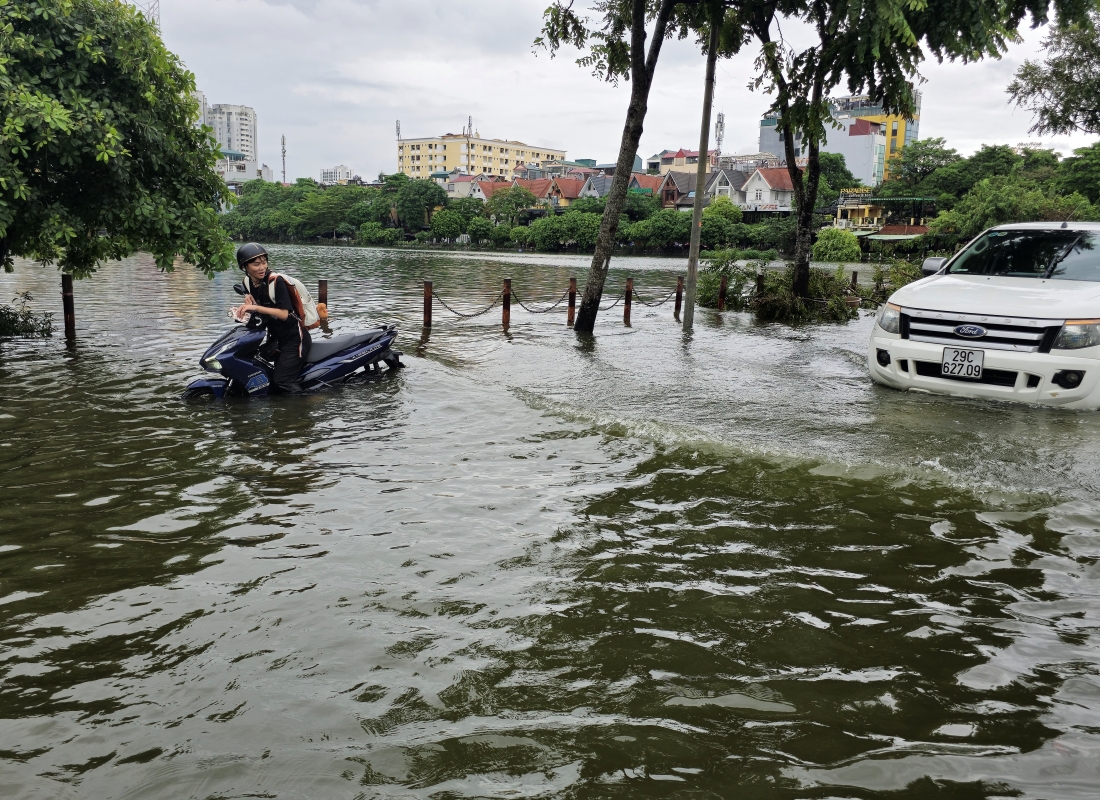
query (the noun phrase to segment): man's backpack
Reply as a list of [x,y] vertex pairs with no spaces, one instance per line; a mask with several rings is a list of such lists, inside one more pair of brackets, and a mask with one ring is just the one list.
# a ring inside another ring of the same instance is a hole
[[[306,286],[299,280],[288,275],[268,272],[268,288],[270,300],[274,303],[276,294],[276,279],[281,278],[286,282],[289,293],[297,311],[297,316],[306,330],[316,328],[321,324],[316,303]],[[248,287],[246,278],[246,291]]]

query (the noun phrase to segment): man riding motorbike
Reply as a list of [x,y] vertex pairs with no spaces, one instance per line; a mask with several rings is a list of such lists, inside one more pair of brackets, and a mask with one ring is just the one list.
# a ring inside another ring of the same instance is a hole
[[[294,393],[302,391],[297,378],[311,346],[311,338],[301,319],[289,284],[280,276],[273,276],[268,268],[268,253],[262,246],[256,243],[248,243],[238,248],[236,255],[238,266],[246,275],[245,283],[248,291],[238,311],[257,313],[266,317],[269,337],[278,345],[271,382],[273,392]],[[274,282],[274,301],[271,290],[271,282]]]

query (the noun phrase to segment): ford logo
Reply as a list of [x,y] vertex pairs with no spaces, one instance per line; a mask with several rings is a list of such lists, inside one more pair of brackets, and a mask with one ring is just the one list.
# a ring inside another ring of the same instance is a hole
[[970,324],[957,325],[954,329],[954,333],[959,336],[969,338],[979,338],[987,335],[987,330],[982,326]]

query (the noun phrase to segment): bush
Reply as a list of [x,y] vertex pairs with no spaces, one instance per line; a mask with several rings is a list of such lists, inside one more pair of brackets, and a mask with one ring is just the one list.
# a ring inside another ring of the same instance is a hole
[[861,252],[858,238],[850,231],[830,227],[819,231],[817,240],[813,246],[813,260],[821,262],[852,262],[860,260]]
[[713,198],[710,204],[703,209],[703,214],[704,218],[712,217],[716,218],[720,218],[731,224],[731,225],[741,223],[743,217],[741,208],[733,203],[728,197],[719,195]]
[[809,297],[805,299],[796,296],[793,291],[794,265],[782,271],[768,270],[764,272],[764,291],[757,295],[754,291],[751,303],[757,320],[794,323],[834,321],[845,322],[858,317],[858,310],[848,305],[846,298],[852,295],[842,267],[833,272],[821,269],[810,269]]
[[529,243],[529,228],[525,226],[515,226],[510,229],[509,236],[511,241],[519,245],[525,245]]
[[729,309],[737,311],[743,310],[746,306],[745,287],[755,283],[755,276],[760,265],[739,266],[738,262],[741,254],[735,250],[717,252],[699,271],[696,292],[697,303],[702,307],[717,308],[721,281],[722,276],[727,278],[726,304]]
[[34,315],[27,307],[33,299],[29,292],[24,292],[17,295],[12,302],[19,306],[0,305],[0,337],[48,337],[52,335],[52,314],[45,313],[39,317]]
[[422,230],[417,232],[414,236],[414,238],[417,242],[422,244],[428,242],[432,237],[431,231]]
[[493,228],[490,237],[494,245],[503,245],[508,243],[510,239],[511,226],[507,224],[501,224],[503,225],[498,225]]
[[897,257],[886,264],[876,264],[872,273],[875,289],[873,293],[877,299],[885,300],[899,288],[923,277],[920,265],[912,263]]
[[399,230],[391,228],[384,228],[379,222],[366,222],[361,225],[359,231],[357,239],[359,243],[371,245],[393,245],[403,238],[402,234]]

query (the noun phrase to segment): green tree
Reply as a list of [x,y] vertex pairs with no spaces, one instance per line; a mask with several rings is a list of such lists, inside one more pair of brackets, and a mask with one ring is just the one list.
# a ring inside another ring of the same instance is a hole
[[[697,4],[679,4],[673,0],[597,0],[592,8],[603,18],[595,23],[574,7],[572,1],[556,0],[544,13],[544,28],[535,44],[547,47],[553,56],[561,46],[571,45],[585,52],[577,62],[601,79],[614,82],[621,78],[630,78],[630,95],[615,172],[606,202],[599,233],[574,330],[581,333],[591,333],[594,327],[633,167],[648,108],[648,99],[661,49],[665,40],[679,30],[682,37],[688,35],[687,18],[677,19]],[[647,23],[652,21],[652,29],[647,32]]]
[[429,216],[437,206],[445,206],[447,202],[446,190],[432,179],[414,179],[402,182],[395,194],[394,204],[400,221],[409,230],[418,230],[429,224]]
[[[770,109],[778,114],[777,129],[784,141],[784,155],[794,188],[797,227],[793,263],[794,293],[796,297],[809,297],[809,263],[817,197],[821,175],[820,144],[834,113],[827,96],[843,82],[850,92],[868,89],[887,113],[912,118],[917,111],[913,82],[918,64],[928,53],[937,59],[969,62],[988,56],[999,57],[1017,37],[1016,30],[1027,15],[1037,24],[1044,23],[1052,6],[1061,20],[1079,21],[1089,6],[1076,0],[1020,0],[1011,4],[960,3],[950,0],[915,2],[908,0],[779,0],[746,9],[749,29],[762,46],[755,85],[775,94]],[[775,33],[783,29],[783,19],[798,18],[813,34],[800,51]],[[799,137],[806,154],[805,181],[800,177],[795,139]]]
[[601,220],[601,215],[596,213],[588,213],[580,211],[573,211],[570,205],[570,211],[561,217],[563,238],[567,244],[571,244],[580,250],[589,250],[595,246],[598,237]]
[[560,216],[546,216],[533,221],[528,228],[528,239],[530,244],[539,250],[546,251],[553,251],[561,248],[564,233]]
[[511,228],[509,233],[511,241],[519,245],[528,245],[530,232],[528,227],[524,226],[515,226]]
[[703,209],[703,218],[704,222],[710,217],[721,218],[731,225],[741,223],[743,216],[741,208],[733,203],[728,197],[720,195],[713,198],[708,206]]
[[632,222],[647,219],[660,210],[661,206],[657,197],[653,194],[631,189],[627,195],[622,211]]
[[491,238],[493,229],[493,224],[487,219],[483,217],[476,217],[471,219],[467,226],[467,233],[474,244],[478,243]]
[[1087,20],[1070,18],[1061,20],[1041,43],[1046,58],[1041,62],[1027,60],[1018,70],[1007,90],[1013,102],[1029,111],[1037,118],[1030,131],[1039,135],[1066,134],[1077,131],[1095,134],[1100,132],[1100,61],[1100,12],[1093,10]]
[[1100,143],[1095,143],[1089,146],[1075,149],[1074,155],[1061,162],[1057,169],[1057,181],[1061,191],[1077,192],[1086,197],[1094,204],[1100,201]]
[[654,247],[665,248],[670,248],[676,245],[685,245],[690,241],[692,215],[673,209],[663,209],[645,221],[647,244]]
[[1098,219],[1098,209],[1090,203],[1087,197],[1076,193],[1064,196],[1047,193],[1031,184],[1023,183],[1015,176],[1001,176],[981,180],[953,209],[940,213],[929,225],[931,232],[939,234],[954,234],[964,238],[972,237],[989,227],[1010,222],[1039,221],[1094,220]]
[[452,209],[442,209],[434,214],[431,221],[431,231],[434,236],[441,239],[451,240],[456,238],[464,232],[464,221],[462,215]]
[[704,210],[701,229],[701,244],[707,249],[711,250],[727,248],[732,245],[735,237],[735,225],[725,217],[715,214],[707,215]]
[[813,257],[815,261],[824,262],[854,262],[860,260],[861,252],[858,238],[850,231],[830,227],[820,230],[813,248]]
[[854,176],[846,166],[846,160],[844,154],[823,152],[819,155],[821,166],[821,177],[832,187],[838,191],[845,189],[860,187],[862,182]]
[[0,264],[10,272],[15,255],[57,265],[77,277],[89,276],[105,260],[125,257],[139,249],[152,253],[160,270],[170,271],[177,255],[209,274],[233,265],[233,249],[218,219],[218,208],[230,199],[225,186],[213,170],[217,152],[208,130],[195,128],[194,77],[163,44],[155,28],[130,6],[113,0],[0,0]]
[[890,170],[894,180],[904,187],[901,193],[907,194],[937,171],[963,160],[955,149],[947,147],[945,139],[938,137],[929,139],[915,140],[905,145],[900,153],[891,163]]
[[484,203],[481,199],[472,197],[452,198],[448,203],[447,208],[459,214],[462,218],[463,229],[464,231],[470,220],[475,217],[483,215],[484,207]]
[[573,212],[578,212],[602,214],[606,204],[606,197],[581,197],[572,201],[568,207],[568,211]]
[[511,187],[494,192],[485,205],[484,213],[490,216],[495,215],[498,221],[516,224],[520,212],[526,209],[534,207],[537,203],[537,199],[533,193],[520,186],[511,186]]
[[385,245],[393,245],[404,240],[404,235],[400,229],[383,227],[380,223],[371,221],[363,224],[360,228],[358,235],[358,241],[362,244]]

